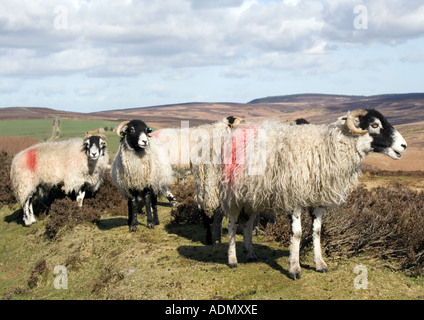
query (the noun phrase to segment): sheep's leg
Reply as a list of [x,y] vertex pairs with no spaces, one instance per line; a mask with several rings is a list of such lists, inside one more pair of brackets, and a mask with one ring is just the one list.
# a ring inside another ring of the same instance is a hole
[[83,205],[83,201],[85,197],[85,192],[86,194],[85,188],[81,188],[79,191],[77,196],[76,199],[79,207],[82,207]]
[[168,190],[166,192],[166,198],[167,198],[171,205],[172,206],[177,206],[178,204],[178,203],[173,194]]
[[289,271],[291,275],[294,280],[300,278],[300,274],[301,270],[299,259],[299,253],[301,237],[302,233],[301,224],[301,208],[296,208],[290,216],[291,224],[291,241],[290,250],[289,267]]
[[247,260],[248,262],[252,262],[257,261],[257,257],[253,249],[252,237],[253,231],[253,227],[255,220],[255,215],[250,215],[248,221],[244,223],[243,234],[243,247],[245,251],[247,254]]
[[30,206],[29,204],[30,218],[30,222],[31,224],[35,224],[36,222],[36,220],[34,216],[33,205],[33,200],[31,197]]
[[137,230],[137,226],[138,222],[137,217],[138,203],[137,198],[132,198],[128,199],[128,220],[129,230],[130,232],[134,232]]
[[33,212],[33,208],[32,197],[29,197],[25,202],[23,206],[23,219],[25,226],[29,226],[35,223],[36,223]]
[[328,268],[322,257],[322,252],[321,248],[320,237],[322,221],[322,216],[324,212],[324,208],[322,207],[317,207],[313,212],[313,239],[314,255],[314,259],[316,267],[316,270],[320,272],[324,272],[324,273],[328,271]]
[[234,268],[237,267],[236,245],[236,240],[237,220],[237,216],[231,215],[229,215],[228,237],[228,243],[229,247],[228,250],[228,263],[230,268]]
[[214,210],[213,224],[212,239],[212,244],[214,244],[221,243],[222,231],[223,212],[222,211],[220,207],[218,207],[218,208]]
[[151,190],[146,188],[143,192],[143,196],[146,210],[147,220],[147,227],[153,229],[154,227],[154,223],[152,213],[152,205]]
[[210,224],[212,219],[208,217],[203,209],[201,209],[200,212],[202,219],[204,228],[206,231],[206,243],[207,245],[211,245],[213,244],[212,239],[212,235],[211,228]]
[[160,224],[158,215],[157,206],[157,196],[152,190],[151,193],[151,203],[153,214],[153,219],[154,225],[158,225]]

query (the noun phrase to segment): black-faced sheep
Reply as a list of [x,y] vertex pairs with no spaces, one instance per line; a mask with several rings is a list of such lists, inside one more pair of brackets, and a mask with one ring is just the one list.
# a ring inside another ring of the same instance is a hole
[[299,247],[301,236],[301,228],[300,213],[303,208],[314,208],[313,239],[315,264],[318,271],[327,272],[327,267],[321,256],[320,240],[321,220],[324,208],[339,205],[344,202],[354,186],[358,185],[358,179],[361,174],[360,164],[370,152],[382,153],[396,160],[401,158],[401,153],[405,152],[407,145],[402,136],[377,110],[357,110],[329,125],[316,125],[288,126],[278,122],[268,121],[258,124],[248,124],[240,126],[229,136],[224,150],[221,189],[220,196],[222,209],[229,219],[229,239],[228,260],[230,268],[237,266],[235,241],[236,223],[240,215],[245,216],[243,245],[246,251],[248,260],[257,260],[252,245],[252,225],[256,213],[267,211],[286,213],[290,215],[292,223],[292,231],[289,264],[289,272],[294,279],[300,278]]
[[157,194],[166,192],[173,178],[173,172],[168,157],[156,139],[151,139],[152,129],[140,120],[123,121],[117,128],[117,134],[121,139],[120,146],[111,166],[111,175],[112,183],[118,188],[121,193],[128,201],[128,223],[130,232],[137,231],[137,214],[139,201],[143,200],[146,208],[147,220],[147,225],[150,229],[159,224],[159,220],[157,210]]
[[103,180],[103,175],[108,166],[109,158],[106,148],[107,144],[107,138],[103,135],[97,136],[86,136],[84,139],[76,138],[65,141],[40,143],[23,150],[14,157],[11,167],[11,177],[12,187],[16,197],[22,206],[24,224],[28,226],[36,222],[33,212],[33,199],[34,195],[43,196],[55,186],[60,186],[64,192],[68,194],[72,192],[76,192],[78,205],[82,206],[84,197],[86,191],[96,192],[99,188]]

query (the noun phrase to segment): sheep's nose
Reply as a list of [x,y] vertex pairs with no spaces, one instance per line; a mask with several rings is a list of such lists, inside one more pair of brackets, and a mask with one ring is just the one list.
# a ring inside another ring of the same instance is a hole
[[401,145],[404,149],[405,151],[407,147],[407,145],[406,144],[401,144]]

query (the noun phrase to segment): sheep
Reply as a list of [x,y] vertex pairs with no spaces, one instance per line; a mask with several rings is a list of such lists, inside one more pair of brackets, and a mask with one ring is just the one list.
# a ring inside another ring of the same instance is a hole
[[202,146],[202,142],[211,136],[216,135],[223,131],[228,131],[243,121],[241,118],[230,116],[228,117],[216,122],[195,127],[189,127],[187,122],[182,122],[182,128],[168,128],[154,131],[152,136],[160,141],[163,146],[167,151],[173,170],[178,177],[183,179],[190,173],[193,162],[191,157],[194,157],[195,163],[199,161],[198,152],[203,149],[199,150],[199,146]]
[[20,152],[13,158],[10,173],[12,185],[16,199],[19,201],[23,209],[23,218],[25,226],[30,226],[36,222],[33,212],[33,196],[43,197],[46,194],[54,187],[60,186],[63,191],[68,194],[72,192],[78,193],[76,199],[79,206],[82,206],[86,191],[96,192],[102,183],[104,171],[108,168],[109,157],[106,149],[107,143],[107,139],[104,135],[94,136],[87,135],[84,139],[80,138],[75,138],[64,141],[39,143]]
[[[194,176],[195,192],[195,198],[202,217],[204,227],[206,231],[206,244],[212,244],[216,242],[220,242],[221,236],[222,213],[219,208],[219,198],[217,166],[214,156],[216,153],[215,149],[220,150],[222,146],[222,137],[230,132],[245,120],[238,117],[230,116],[214,123],[193,128],[190,134],[192,138],[196,136],[196,145],[192,144],[190,151],[191,170]],[[213,221],[213,234],[210,226]]]
[[117,134],[121,139],[118,151],[112,163],[110,174],[112,182],[119,190],[123,197],[127,198],[128,204],[128,223],[130,232],[135,232],[137,229],[137,215],[138,205],[141,200],[144,200],[147,216],[147,227],[152,228],[159,224],[159,220],[157,210],[157,194],[166,192],[173,178],[173,171],[169,159],[157,139],[151,139],[152,133],[152,129],[146,125],[146,123],[140,120],[123,121],[117,128]]
[[[218,208],[219,203],[218,192],[218,181],[209,179],[218,176],[210,174],[217,169],[210,161],[209,156],[214,154],[214,148],[220,149],[222,136],[228,133],[245,120],[238,117],[229,116],[219,121],[192,128],[185,126],[179,129],[174,128],[170,129],[162,129],[154,132],[153,136],[160,140],[167,149],[170,156],[172,167],[179,177],[185,177],[190,171],[193,173],[196,192],[196,198],[206,232],[206,242],[212,245],[212,233],[209,225],[214,221],[214,241],[220,241],[220,231],[222,216]],[[167,199],[172,203],[172,196]]]
[[[220,166],[217,164],[207,162],[203,162],[193,167],[193,174],[195,178],[196,194],[196,199],[203,218],[204,226],[206,230],[206,243],[209,244],[221,243],[221,230],[223,217],[223,213],[219,204],[219,194]],[[245,120],[238,118],[234,119],[238,119],[228,130],[223,130],[212,136],[211,139],[218,139],[220,143],[223,137],[223,136],[229,133]],[[302,119],[296,119],[295,123],[298,125],[309,124],[308,120]],[[213,146],[213,142],[207,140],[203,143]],[[211,157],[214,159],[219,159],[219,155],[216,153]],[[218,144],[219,147],[214,150],[221,153],[221,145]],[[258,218],[254,223],[253,228],[258,224]],[[213,231],[211,231],[210,224],[213,223]],[[229,117],[226,119],[230,120],[235,117]]]
[[220,201],[222,209],[229,219],[228,261],[229,267],[237,267],[235,236],[237,218],[243,225],[243,243],[249,262],[257,259],[252,247],[252,224],[256,213],[264,211],[285,212],[290,216],[292,228],[289,263],[289,273],[294,280],[300,278],[299,247],[301,236],[301,228],[300,213],[303,208],[314,208],[313,237],[315,266],[317,271],[327,272],[328,268],[321,256],[320,233],[323,213],[326,207],[337,206],[344,202],[352,190],[358,183],[358,179],[361,174],[360,164],[371,151],[384,154],[396,160],[401,158],[401,153],[406,151],[407,145],[403,137],[386,119],[381,113],[373,109],[364,110],[358,109],[328,125],[316,125],[288,126],[276,121],[268,121],[258,124],[246,124],[236,129],[226,140],[224,151],[221,157],[223,161],[220,188]]
[[299,118],[295,120],[296,125],[299,125],[310,124],[310,122],[303,118]]

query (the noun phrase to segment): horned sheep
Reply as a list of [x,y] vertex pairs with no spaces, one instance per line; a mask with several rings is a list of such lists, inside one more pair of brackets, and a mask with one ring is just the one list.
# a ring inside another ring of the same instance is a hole
[[54,187],[60,187],[65,193],[69,194],[73,192],[77,193],[77,201],[79,206],[82,206],[86,191],[90,191],[94,193],[98,190],[103,180],[104,171],[108,168],[109,157],[106,149],[107,143],[107,139],[104,135],[94,136],[87,135],[84,139],[80,138],[75,138],[64,141],[39,143],[20,152],[13,158],[10,173],[12,186],[15,196],[22,206],[24,223],[27,227],[36,222],[33,212],[33,199],[35,195],[42,198],[45,195]]
[[[371,151],[384,154],[396,160],[401,158],[401,153],[406,151],[407,144],[402,136],[386,119],[383,115],[374,109],[368,110],[357,109],[329,125],[288,126],[276,121],[266,121],[259,124],[246,124],[236,129],[228,138],[222,155],[223,159],[231,160],[223,163],[220,190],[221,207],[229,219],[228,262],[230,267],[237,267],[237,262],[235,242],[236,222],[244,220],[243,243],[248,260],[257,260],[252,245],[252,224],[257,213],[264,211],[280,212],[289,214],[292,229],[289,264],[289,273],[293,279],[300,278],[299,249],[301,237],[301,210],[305,208],[314,208],[313,237],[315,266],[317,271],[325,272],[329,269],[322,258],[320,242],[320,235],[322,216],[325,208],[342,204],[357,183],[361,173],[360,164]],[[256,158],[248,159],[251,154],[257,154]],[[259,159],[254,167],[250,164]]]
[[147,225],[150,229],[159,224],[159,220],[157,210],[157,198],[158,194],[166,192],[173,179],[173,172],[168,157],[157,139],[151,139],[153,130],[140,120],[123,121],[117,128],[117,134],[121,139],[118,151],[112,163],[110,172],[112,183],[118,188],[120,192],[128,201],[128,223],[130,232],[135,232],[137,229],[137,215],[139,202],[143,200],[146,208],[147,218]]

